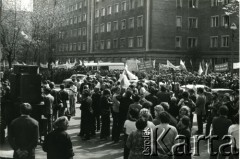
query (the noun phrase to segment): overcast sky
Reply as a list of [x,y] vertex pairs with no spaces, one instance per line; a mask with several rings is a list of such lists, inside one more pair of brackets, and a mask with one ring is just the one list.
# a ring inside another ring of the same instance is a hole
[[6,9],[14,9],[15,5],[15,3],[16,1],[17,9],[18,10],[32,11],[33,9],[33,0],[3,0],[3,8]]

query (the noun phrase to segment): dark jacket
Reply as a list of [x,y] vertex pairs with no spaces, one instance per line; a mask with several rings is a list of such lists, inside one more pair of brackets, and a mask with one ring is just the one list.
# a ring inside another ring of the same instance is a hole
[[8,137],[10,145],[13,148],[14,152],[14,158],[18,159],[16,152],[16,150],[20,149],[23,150],[27,150],[29,154],[27,158],[25,159],[34,159],[35,157],[35,149],[37,145],[38,141],[39,133],[39,127],[38,122],[29,116],[21,116],[14,120],[13,120],[9,128]]
[[42,147],[45,152],[47,152],[47,159],[71,159],[74,155],[73,151],[72,144],[70,137],[65,131],[66,130],[59,129],[55,129],[55,130],[49,133],[44,141],[43,146],[44,147]]

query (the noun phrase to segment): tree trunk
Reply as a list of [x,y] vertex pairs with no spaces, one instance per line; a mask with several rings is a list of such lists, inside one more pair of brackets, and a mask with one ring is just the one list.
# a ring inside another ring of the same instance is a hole
[[[9,69],[11,69],[12,68],[12,58],[11,58],[11,55],[9,55],[7,56],[7,60],[9,65]],[[9,53],[10,54],[10,53]]]

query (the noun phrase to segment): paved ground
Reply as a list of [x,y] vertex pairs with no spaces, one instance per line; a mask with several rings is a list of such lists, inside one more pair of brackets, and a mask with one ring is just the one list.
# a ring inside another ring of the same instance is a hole
[[[123,153],[123,147],[122,149],[123,144],[122,141],[114,145],[110,138],[106,141],[101,141],[99,138],[99,132],[97,132],[96,136],[92,139],[88,141],[82,141],[80,137],[77,136],[78,132],[79,134],[80,115],[79,105],[77,105],[76,112],[76,116],[71,119],[69,128],[67,132],[68,132],[71,137],[72,142],[74,147],[75,159],[96,159],[94,158],[101,159],[122,159]],[[200,144],[199,150],[200,154],[201,155],[197,157],[193,157],[193,158],[198,159],[205,159],[209,158],[209,156],[207,152],[207,142],[205,141],[201,141]],[[10,145],[4,145],[0,147],[0,158],[4,157],[11,158],[13,152],[9,146]],[[36,149],[36,159],[45,159],[46,157],[46,153],[42,151],[42,149],[40,145],[38,145]],[[196,118],[194,118],[194,123],[193,132],[196,131]]]

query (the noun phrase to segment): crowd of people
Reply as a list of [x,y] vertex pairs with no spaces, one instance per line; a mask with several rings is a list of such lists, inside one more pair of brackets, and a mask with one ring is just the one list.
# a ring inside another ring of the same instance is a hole
[[[232,135],[234,140],[231,147],[237,153],[239,148],[238,142],[239,126],[239,79],[237,75],[231,78],[230,74],[212,74],[200,76],[193,73],[175,72],[167,71],[160,74],[155,73],[143,75],[149,80],[142,79],[137,82],[131,82],[127,87],[123,87],[122,81],[118,81],[120,71],[110,76],[91,78],[88,75],[81,84],[78,79],[73,79],[70,83],[70,88],[66,88],[62,83],[60,86],[60,91],[56,91],[54,82],[46,80],[42,81],[42,96],[45,107],[44,116],[47,121],[47,131],[43,145],[43,150],[48,153],[48,158],[61,158],[64,156],[56,156],[54,153],[67,151],[65,158],[70,158],[74,155],[72,151],[71,139],[65,131],[71,118],[76,115],[75,104],[80,102],[81,115],[80,128],[78,136],[85,140],[90,140],[95,137],[96,133],[100,131],[100,140],[107,140],[110,138],[114,143],[118,143],[122,139],[124,142],[124,159],[150,158],[143,155],[144,145],[143,131],[149,127],[158,138],[154,140],[160,140],[163,133],[168,130],[163,139],[164,143],[158,143],[150,152],[159,158],[191,158],[191,146],[190,141],[192,136],[202,134],[206,136],[213,135],[217,135],[219,138],[214,141],[211,152],[218,152],[218,148],[223,144],[229,141],[222,139],[224,135]],[[186,138],[186,144],[179,149],[169,152],[179,140],[176,140],[177,135],[184,135]],[[186,89],[179,87],[187,84],[203,84],[207,86],[206,88]],[[212,92],[210,88],[229,88],[233,90],[233,94]],[[211,154],[209,158],[224,158],[225,149],[220,151],[223,152],[216,155]],[[193,128],[193,119],[195,114],[197,117],[197,129],[196,133]],[[230,155],[230,158],[238,158],[238,155]],[[204,131],[204,123],[206,123],[205,133]],[[61,145],[61,143],[66,143],[66,145]],[[170,155],[173,151],[175,155]],[[111,125],[111,116],[112,118],[112,128]],[[185,149],[189,150],[187,154]]]

